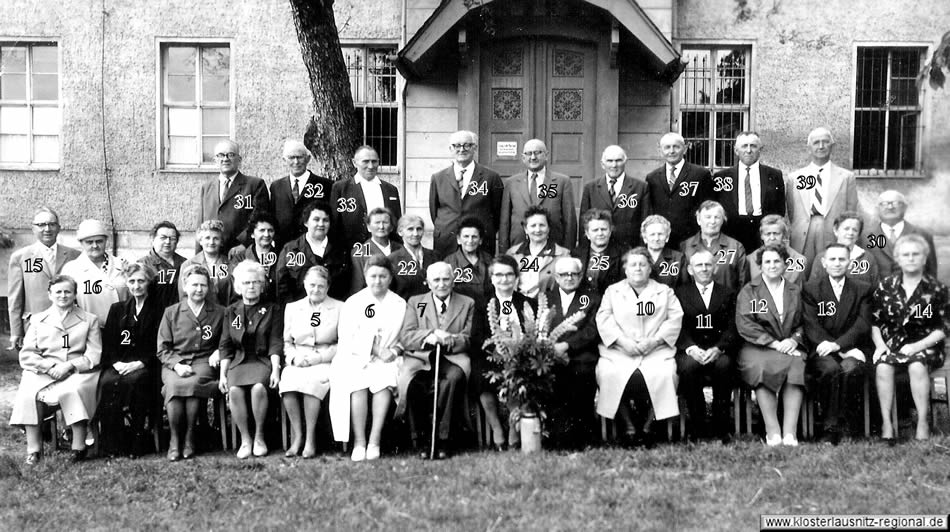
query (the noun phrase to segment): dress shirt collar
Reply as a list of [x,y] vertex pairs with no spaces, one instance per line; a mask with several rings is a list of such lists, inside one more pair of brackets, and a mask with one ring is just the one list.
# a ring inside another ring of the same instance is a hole
[[[679,161],[676,165],[672,166],[672,168],[675,168],[676,177],[679,178],[682,170],[685,164],[685,158]],[[670,172],[671,166],[667,162],[665,166],[666,172],[667,178]]]
[[881,221],[881,227],[885,232],[885,234],[891,234],[888,230],[893,231],[894,236],[901,236],[904,230],[905,224],[904,219],[893,225],[889,225]]
[[437,297],[433,291],[432,294],[432,299],[436,306],[437,312],[441,310],[441,303],[444,302],[447,308],[451,305],[451,298],[452,294],[451,293],[443,300]]
[[541,169],[537,171],[533,171],[529,169],[526,169],[527,178],[530,183],[531,174],[533,173],[537,174],[537,184],[539,185],[543,183],[545,179],[546,173],[546,166],[541,168]]
[[475,168],[474,160],[467,165],[463,167],[456,162],[453,163],[454,172],[457,178],[460,171],[464,169],[466,173],[465,176],[470,177],[472,176]]
[[566,313],[570,305],[573,301],[577,291],[576,289],[569,293],[565,292],[562,288],[558,287],[558,291],[560,296],[561,308],[563,313]]
[[326,249],[328,244],[329,238],[325,236],[322,241],[318,242],[312,239],[308,233],[305,234],[305,238],[313,253],[317,256],[321,257],[325,257]]
[[364,179],[361,175],[357,173],[354,177],[354,181],[361,186],[380,186],[380,179],[377,175],[372,181]]
[[[622,187],[625,177],[625,171],[619,176],[617,177],[616,182],[615,189],[618,193]],[[605,175],[606,183],[609,189],[610,183],[610,177]]]

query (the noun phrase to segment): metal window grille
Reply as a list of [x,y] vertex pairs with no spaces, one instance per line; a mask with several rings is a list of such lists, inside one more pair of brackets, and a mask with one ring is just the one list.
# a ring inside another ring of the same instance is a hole
[[0,164],[57,167],[60,161],[61,110],[59,104],[59,67],[58,46],[54,43],[45,42],[31,43],[0,43]]
[[682,54],[687,66],[680,80],[680,130],[689,148],[685,158],[692,163],[715,169],[728,167],[735,164],[735,157],[733,148],[736,135],[749,127],[750,47],[692,47],[683,49]]
[[916,78],[922,63],[925,49],[920,47],[858,47],[857,54],[854,118],[853,167],[863,173],[877,175],[886,174],[905,175],[915,172],[919,161],[919,142],[921,130],[921,112],[920,93],[916,85]]
[[231,68],[229,44],[223,43],[195,44],[176,44],[163,44],[161,52],[162,90],[162,158],[164,166],[212,167],[214,163],[214,145],[232,136],[232,102],[230,86]]
[[354,111],[361,128],[363,143],[375,147],[379,154],[381,167],[397,167],[398,121],[398,103],[396,99],[396,69],[392,58],[396,47],[344,47],[343,52],[351,87],[351,92],[354,103]]

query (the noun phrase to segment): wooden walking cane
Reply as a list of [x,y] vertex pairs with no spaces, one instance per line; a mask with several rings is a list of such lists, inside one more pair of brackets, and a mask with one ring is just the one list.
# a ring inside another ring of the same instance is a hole
[[441,353],[441,343],[436,344],[436,350],[434,370],[434,382],[433,397],[432,420],[431,444],[430,451],[430,460],[434,460],[435,456],[436,440],[437,415],[438,393],[439,373]]

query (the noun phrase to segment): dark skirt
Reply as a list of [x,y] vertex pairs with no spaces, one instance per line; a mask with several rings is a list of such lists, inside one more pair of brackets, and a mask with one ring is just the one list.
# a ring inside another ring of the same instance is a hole
[[163,367],[162,372],[163,387],[162,391],[166,406],[173,397],[189,397],[210,398],[216,393],[218,388],[217,369],[211,368],[206,356],[192,361],[191,366],[194,373],[187,377],[181,377],[173,370]]
[[228,387],[251,386],[259,383],[268,386],[271,373],[271,366],[269,362],[264,362],[261,358],[254,358],[246,359],[237,365],[228,366],[227,377]]
[[787,355],[772,349],[745,343],[740,351],[738,365],[742,380],[753,390],[761,384],[774,393],[778,393],[785,382],[794,385],[805,387],[805,363],[802,357]]
[[102,369],[98,390],[98,406],[96,416],[102,426],[101,443],[101,452],[105,454],[143,454],[150,444],[148,431],[150,426],[154,424],[157,401],[157,391],[153,378],[153,374],[148,368],[143,368],[126,375],[120,375],[113,367],[109,366]]

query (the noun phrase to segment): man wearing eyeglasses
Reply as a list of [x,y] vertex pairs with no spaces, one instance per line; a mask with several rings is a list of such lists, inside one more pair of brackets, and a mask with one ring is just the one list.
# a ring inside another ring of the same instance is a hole
[[306,206],[316,201],[329,202],[332,184],[331,180],[317,175],[308,170],[308,165],[311,159],[311,153],[303,143],[297,140],[287,140],[283,146],[282,156],[290,173],[270,183],[270,195],[274,214],[277,219],[276,249],[281,250],[283,245],[301,236],[304,232],[304,227],[299,218]]
[[[895,190],[886,190],[879,195],[877,203],[878,219],[867,225],[864,233],[857,244],[867,249],[875,261],[882,277],[901,271],[893,255],[894,245],[899,237],[908,234],[917,234],[923,237],[930,247],[931,251],[927,257],[924,270],[926,274],[936,277],[938,269],[936,248],[934,246],[933,236],[925,229],[904,220],[908,204],[906,197],[901,193]],[[884,247],[878,247],[882,242]]]
[[601,295],[587,287],[581,288],[584,270],[583,262],[573,257],[560,257],[554,264],[556,285],[545,293],[551,313],[551,328],[557,327],[566,318],[578,312],[584,313],[584,317],[576,326],[576,330],[565,335],[554,346],[555,351],[568,357],[568,365],[556,367],[554,388],[555,394],[552,417],[554,440],[559,447],[571,449],[581,449],[590,444],[596,431],[596,422],[594,398],[597,390],[595,370],[598,357],[597,344],[599,338],[596,323],[596,312],[600,305]]
[[13,252],[10,258],[8,273],[8,311],[11,330],[10,349],[20,350],[25,331],[31,316],[50,307],[51,302],[48,296],[48,287],[50,279],[61,271],[64,264],[80,256],[79,250],[57,244],[57,239],[60,229],[58,214],[48,207],[41,207],[36,211],[32,223],[32,229],[36,242]]
[[500,250],[504,251],[525,242],[526,236],[524,231],[525,213],[530,207],[539,206],[548,212],[549,240],[569,250],[574,250],[577,239],[577,223],[573,190],[568,176],[550,170],[546,165],[549,153],[544,142],[538,139],[531,139],[524,144],[522,158],[526,170],[511,176],[506,180],[502,201],[500,224],[499,230]]
[[481,220],[485,227],[481,248],[491,255],[495,255],[495,235],[500,222],[500,212],[504,185],[499,174],[487,167],[477,164],[474,160],[478,147],[478,137],[474,132],[463,130],[452,133],[449,139],[449,148],[454,160],[451,166],[433,174],[430,181],[429,200],[429,212],[434,225],[434,251],[437,257],[444,258],[457,250],[457,236],[460,220],[470,216]]
[[[223,222],[224,230],[222,237],[221,252],[225,253],[238,244],[248,244],[247,226],[251,215],[255,210],[270,210],[270,200],[266,185],[262,179],[240,173],[241,157],[239,144],[229,139],[216,144],[214,151],[219,173],[215,178],[210,179],[202,185],[196,227],[207,220],[217,219]],[[196,251],[200,251],[200,243],[196,242]]]

